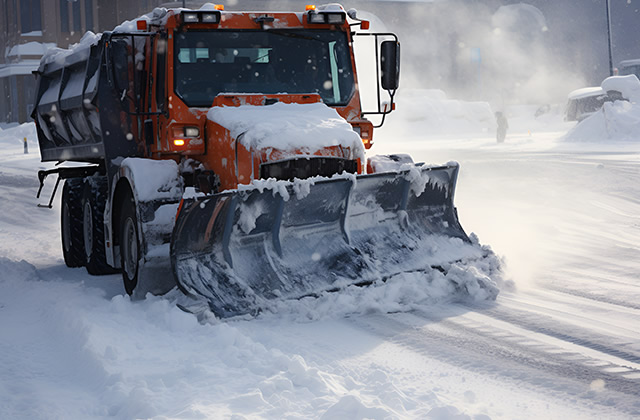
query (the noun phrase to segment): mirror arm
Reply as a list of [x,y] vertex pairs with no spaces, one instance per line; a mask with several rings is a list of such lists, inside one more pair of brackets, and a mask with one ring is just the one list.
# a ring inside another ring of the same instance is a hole
[[375,38],[376,74],[376,83],[377,105],[377,111],[367,112],[361,112],[361,117],[368,115],[381,115],[381,120],[379,124],[372,127],[377,128],[381,127],[385,121],[386,115],[393,111],[394,99],[397,89],[387,90],[390,98],[389,109],[382,109],[381,104],[381,88],[380,67],[379,52],[378,39],[381,37],[391,37],[398,44],[398,38],[396,34],[392,33],[354,33],[353,36],[371,36]]

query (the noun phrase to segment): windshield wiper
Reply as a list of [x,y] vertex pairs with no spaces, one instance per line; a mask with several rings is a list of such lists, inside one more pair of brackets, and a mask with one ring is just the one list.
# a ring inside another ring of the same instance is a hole
[[325,43],[325,41],[321,40],[318,39],[309,35],[305,35],[297,32],[285,31],[277,29],[270,29],[267,33],[272,34],[293,38],[303,39],[316,41],[321,43]]

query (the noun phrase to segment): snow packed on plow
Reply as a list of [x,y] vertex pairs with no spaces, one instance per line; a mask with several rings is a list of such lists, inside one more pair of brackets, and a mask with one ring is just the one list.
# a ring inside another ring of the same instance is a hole
[[415,281],[422,297],[441,298],[445,296],[478,300],[495,300],[501,273],[499,260],[488,247],[482,247],[474,236],[468,237],[459,222],[453,201],[458,164],[450,163],[443,166],[403,165],[399,171],[359,176],[345,174],[332,177],[292,181],[260,180],[237,191],[189,199],[184,202],[176,222],[171,247],[172,266],[179,288],[187,295],[207,302],[209,309],[217,316],[226,317],[259,312],[279,305],[274,301],[318,297],[327,292],[341,291],[351,286],[374,286],[384,283]]

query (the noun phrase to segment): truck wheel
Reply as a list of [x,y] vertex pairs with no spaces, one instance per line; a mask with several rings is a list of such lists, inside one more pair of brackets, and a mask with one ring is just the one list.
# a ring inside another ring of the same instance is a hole
[[65,180],[62,193],[61,208],[61,235],[64,261],[67,267],[84,267],[83,228],[82,198],[84,183],[82,178],[71,178]]
[[138,282],[138,276],[140,265],[140,258],[141,254],[135,203],[133,197],[129,194],[124,199],[122,203],[120,223],[119,224],[120,233],[119,237],[120,241],[120,250],[122,271],[124,286],[127,293],[131,295],[136,287]]
[[104,213],[108,191],[107,181],[106,178],[92,178],[85,183],[82,203],[83,225],[83,253],[86,262],[85,266],[89,274],[98,275],[112,274],[118,271],[107,264],[104,237]]

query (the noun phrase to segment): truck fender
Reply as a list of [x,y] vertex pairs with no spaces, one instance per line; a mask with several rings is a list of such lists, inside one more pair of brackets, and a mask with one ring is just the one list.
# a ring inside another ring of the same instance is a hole
[[179,171],[177,163],[172,160],[157,160],[141,158],[125,158],[120,164],[111,182],[112,188],[109,200],[105,210],[104,219],[106,228],[107,248],[107,260],[112,266],[120,268],[120,251],[118,238],[121,202],[130,193],[135,203],[137,220],[141,221],[137,227],[143,253],[147,254],[151,244],[158,244],[162,236],[166,236],[174,226],[167,226],[175,220],[166,221],[166,216],[160,222],[158,215],[169,211],[168,206],[177,208],[184,192],[184,183]]

